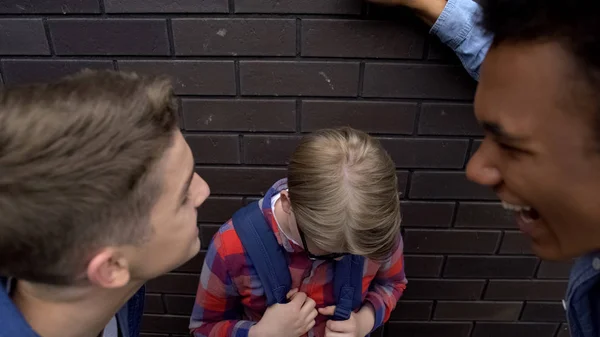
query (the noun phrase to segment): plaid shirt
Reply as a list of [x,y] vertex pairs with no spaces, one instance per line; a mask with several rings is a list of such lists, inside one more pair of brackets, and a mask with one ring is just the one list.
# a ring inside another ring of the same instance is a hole
[[[212,240],[204,262],[190,323],[190,329],[195,337],[246,337],[250,328],[259,321],[266,310],[266,299],[262,285],[251,262],[248,258],[237,234],[229,219],[220,229]],[[333,263],[321,261],[311,261],[299,246],[289,240],[280,231],[271,208],[271,198],[288,187],[286,179],[281,179],[269,190],[262,202],[263,214],[272,228],[279,242],[290,255],[289,268],[292,280],[292,288],[298,288],[315,301],[318,308],[336,304],[333,292]],[[403,247],[402,242],[387,263],[382,264],[366,259],[363,280],[363,303],[370,303],[375,310],[375,329],[387,321],[406,287],[407,282],[404,270]],[[324,337],[327,318],[319,314],[316,319],[316,326],[308,333],[309,337]]]

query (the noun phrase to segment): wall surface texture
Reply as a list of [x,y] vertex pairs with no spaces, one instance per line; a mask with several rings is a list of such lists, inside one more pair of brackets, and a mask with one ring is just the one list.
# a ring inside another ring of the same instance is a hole
[[[480,143],[482,132],[474,119],[472,106],[475,84],[448,50],[428,34],[428,29],[405,10],[374,7],[355,0],[0,0],[0,70],[4,85],[51,79],[84,68],[105,68],[172,75],[181,104],[181,125],[196,157],[197,171],[211,186],[213,195],[200,209],[198,218],[204,250],[218,226],[240,206],[265,192],[273,182],[285,175],[286,159],[302,134],[324,127],[348,125],[365,130],[378,137],[396,162],[403,202],[408,288],[389,323],[374,336],[401,337],[540,337],[567,336],[561,299],[565,288],[569,264],[541,262],[531,254],[528,245],[491,191],[468,182],[464,175],[465,162]],[[185,336],[203,258],[202,254],[177,270],[148,284],[149,292],[142,336]]]

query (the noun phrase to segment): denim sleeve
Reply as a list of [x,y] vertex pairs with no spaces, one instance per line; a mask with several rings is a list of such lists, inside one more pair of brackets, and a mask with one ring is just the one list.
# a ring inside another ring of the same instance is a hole
[[493,35],[486,31],[478,24],[482,14],[481,7],[474,0],[448,0],[446,7],[436,22],[431,29],[430,33],[437,36],[440,40],[454,51],[467,71],[475,80],[479,81],[479,69],[492,43]]

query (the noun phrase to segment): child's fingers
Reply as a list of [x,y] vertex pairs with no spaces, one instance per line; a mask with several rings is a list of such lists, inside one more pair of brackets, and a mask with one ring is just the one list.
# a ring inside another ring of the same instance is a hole
[[329,306],[324,308],[319,308],[318,310],[320,314],[326,316],[330,316],[334,315],[334,314],[336,307],[334,304],[333,306]]
[[318,314],[317,310],[313,309],[307,317],[305,322],[308,324],[313,321],[314,321]]
[[287,293],[286,297],[289,301],[298,291],[298,290],[299,289],[296,288],[292,289]]

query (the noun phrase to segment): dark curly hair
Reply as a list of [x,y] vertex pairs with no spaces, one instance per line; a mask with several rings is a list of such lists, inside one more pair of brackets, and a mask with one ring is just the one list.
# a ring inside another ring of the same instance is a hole
[[[590,97],[596,100],[596,129],[600,130],[600,97],[596,93],[600,91],[600,0],[479,0],[483,8],[482,26],[488,31],[494,35],[494,45],[506,43],[524,43],[554,41],[559,42],[567,52],[573,56],[574,63],[579,71],[578,78],[585,79]],[[600,142],[600,131],[597,131],[597,138]]]

